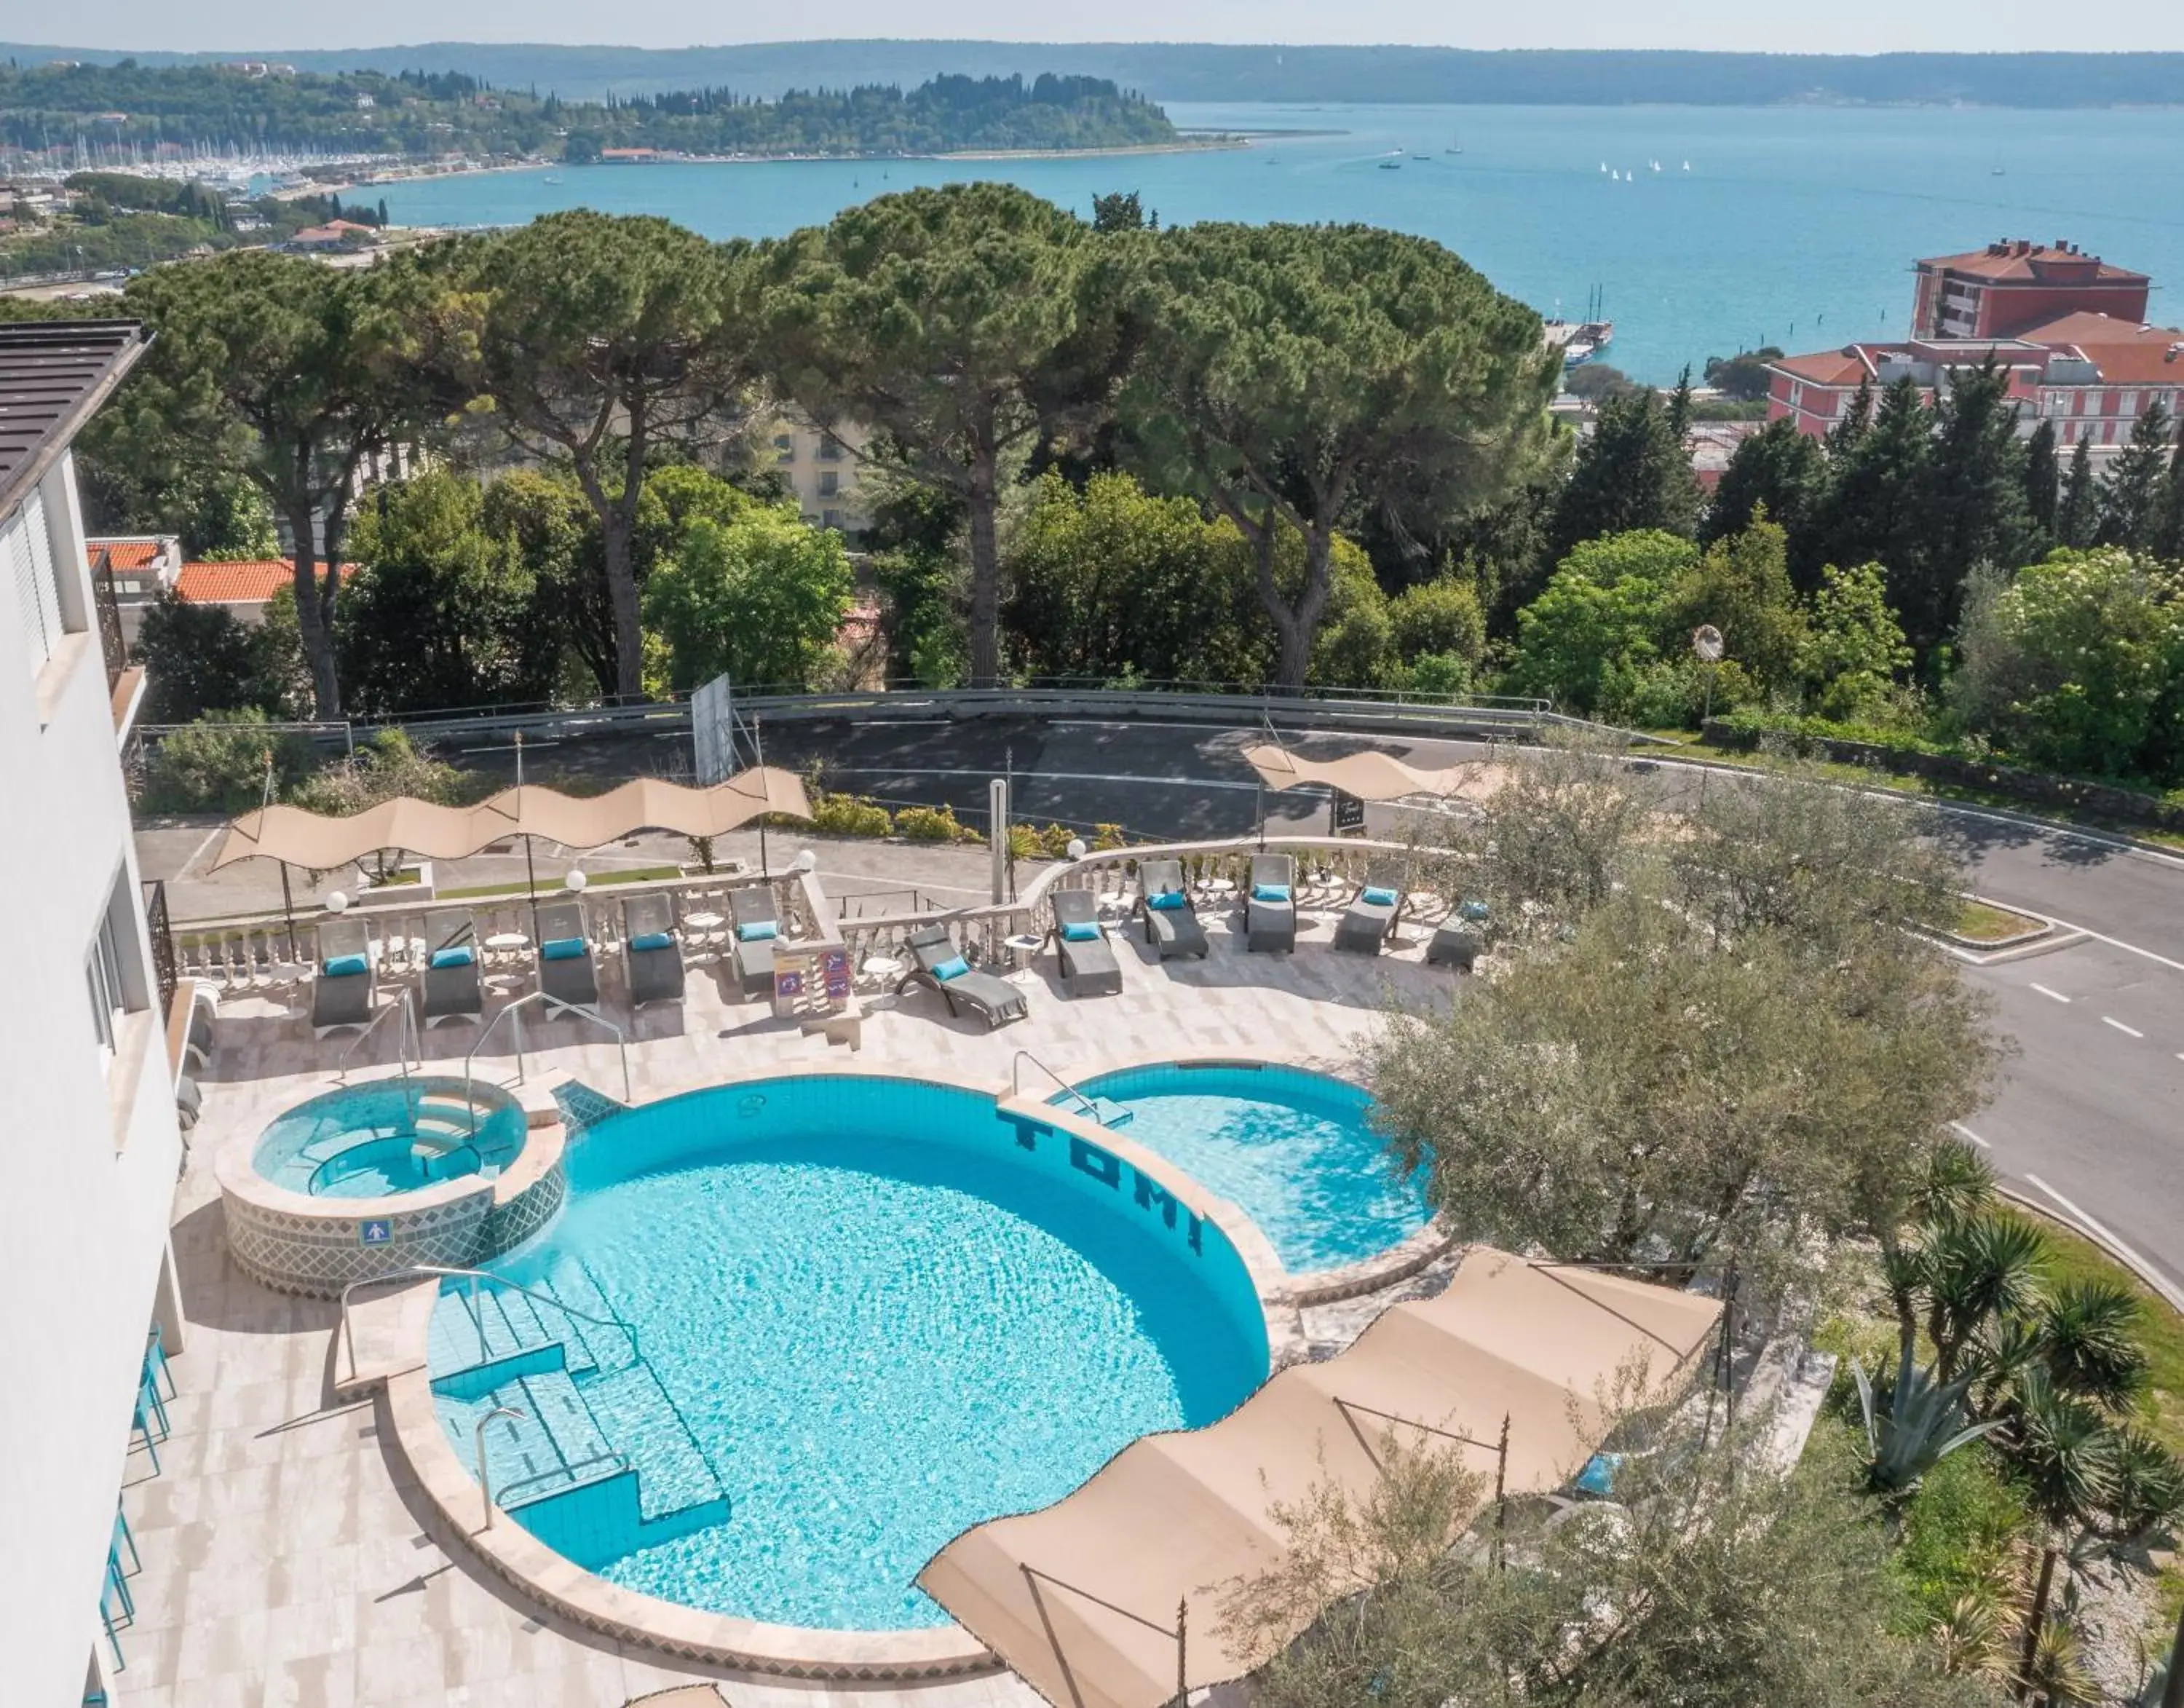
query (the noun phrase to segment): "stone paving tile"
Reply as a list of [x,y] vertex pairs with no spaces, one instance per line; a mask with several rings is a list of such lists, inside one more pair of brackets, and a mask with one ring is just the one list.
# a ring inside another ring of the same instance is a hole
[[[131,1708],[616,1708],[630,1697],[698,1678],[717,1678],[734,1708],[1036,1708],[1038,1698],[1009,1673],[922,1686],[824,1684],[737,1674],[606,1642],[528,1605],[428,1525],[406,1466],[388,1456],[376,1404],[336,1403],[330,1387],[334,1305],[277,1296],[247,1280],[226,1259],[210,1158],[294,1103],[332,1087],[343,1039],[317,1044],[278,990],[229,992],[221,1004],[220,1043],[177,1203],[174,1237],[189,1326],[159,1476],[136,1454],[124,1500],[144,1563],[116,1695]],[[923,991],[871,1002],[856,1055],[774,1021],[763,1005],[726,1000],[711,968],[694,966],[682,1010],[647,1013],[630,1051],[631,1086],[640,1102],[770,1067],[845,1062],[987,1084],[1007,1080],[1017,1051],[1027,1048],[1063,1074],[1191,1052],[1249,1052],[1325,1068],[1349,1063],[1388,992],[1411,1004],[1448,1000],[1450,974],[1419,965],[1424,941],[1376,961],[1306,943],[1293,957],[1245,957],[1223,921],[1210,915],[1211,958],[1159,965],[1139,942],[1118,941],[1125,985],[1121,996],[1072,1003],[1058,991],[1050,955],[1019,980],[1031,994],[1031,1018],[990,1035]],[[622,1074],[614,1041],[566,1019],[528,1030],[527,1079],[539,1091],[573,1077],[619,1097]],[[437,1029],[424,1039],[428,1072],[460,1072],[476,1027]],[[480,1075],[511,1083],[515,1066],[504,1026]],[[359,1055],[384,1052],[357,1076],[393,1071],[393,1040],[375,1037]],[[1351,1306],[1312,1331],[1348,1331],[1370,1309]]]

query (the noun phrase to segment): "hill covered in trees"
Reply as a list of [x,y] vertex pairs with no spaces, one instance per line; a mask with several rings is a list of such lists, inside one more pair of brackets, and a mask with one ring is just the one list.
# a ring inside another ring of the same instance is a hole
[[186,153],[245,149],[436,156],[588,155],[604,147],[642,147],[699,154],[902,154],[1125,147],[1172,142],[1177,135],[1160,108],[1103,80],[1078,76],[937,76],[906,92],[892,82],[789,92],[765,101],[724,87],[683,87],[591,103],[493,84],[467,71],[356,70],[332,74],[203,64],[156,66],[126,59],[110,64],[0,64],[0,149],[31,158],[67,153],[81,142],[120,155],[167,147]]
[[[253,55],[318,73],[417,69],[483,77],[497,86],[555,92],[565,100],[602,101],[704,85],[771,100],[792,89],[919,82],[949,75],[1034,78],[1042,72],[1106,80],[1163,101],[1614,105],[1647,103],[1708,105],[1966,103],[2020,108],[2164,106],[2184,101],[2184,53],[1900,53],[1853,56],[1572,49],[1487,51],[1420,46],[1318,46],[1190,43],[1053,43],[868,39],[651,49],[607,45],[446,42],[328,51],[265,51]],[[59,59],[112,64],[115,50],[0,45],[0,54],[28,65]],[[230,54],[142,53],[139,63],[213,64]]]

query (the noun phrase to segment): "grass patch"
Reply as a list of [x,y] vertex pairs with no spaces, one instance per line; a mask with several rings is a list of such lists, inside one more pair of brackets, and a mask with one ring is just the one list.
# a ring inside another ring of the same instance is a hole
[[1956,935],[1968,941],[1986,943],[1997,943],[2043,929],[2043,922],[1969,898],[1963,904],[1953,928]]

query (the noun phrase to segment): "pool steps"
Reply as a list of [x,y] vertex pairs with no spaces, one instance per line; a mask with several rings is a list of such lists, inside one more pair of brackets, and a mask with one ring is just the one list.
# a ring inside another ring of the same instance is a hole
[[[712,1467],[629,1331],[604,1323],[588,1323],[534,1294],[481,1283],[476,1293],[461,1282],[450,1283],[429,1331],[429,1365],[435,1409],[466,1465],[473,1458],[476,1420],[497,1406],[523,1412],[521,1420],[498,1418],[486,1426],[497,1504],[550,1547],[595,1571],[636,1549],[657,1545],[729,1518],[729,1502]],[[612,1314],[588,1271],[538,1287],[557,1301],[566,1287],[584,1296],[577,1309]]]

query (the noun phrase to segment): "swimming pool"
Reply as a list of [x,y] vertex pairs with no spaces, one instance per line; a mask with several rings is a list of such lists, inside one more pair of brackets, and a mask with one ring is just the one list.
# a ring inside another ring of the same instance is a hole
[[695,1607],[783,1624],[879,1630],[945,1623],[912,1579],[933,1553],[969,1525],[1056,1500],[1141,1434],[1215,1421],[1267,1376],[1266,1321],[1249,1273],[1223,1234],[1096,1143],[1001,1113],[989,1095],[878,1075],[813,1074],[731,1086],[641,1107],[593,1125],[566,1154],[569,1197],[556,1223],[496,1269],[535,1296],[487,1293],[476,1321],[460,1286],[443,1296],[434,1318],[431,1368],[443,1426],[467,1465],[478,1421],[499,1404],[526,1415],[488,1423],[488,1456],[502,1505],[540,1539],[616,1584]]
[[278,1186],[316,1197],[367,1198],[401,1194],[473,1174],[491,1178],[512,1163],[523,1147],[526,1121],[520,1105],[493,1086],[454,1078],[412,1077],[380,1080],[328,1092],[287,1111],[265,1128],[252,1156],[256,1172]]
[[[1372,1100],[1362,1089],[1338,1079],[1276,1063],[1156,1064],[1098,1076],[1079,1086],[1085,1096],[1110,1101],[1131,1112],[1123,1136],[1172,1160],[1208,1189],[1237,1203],[1266,1235],[1292,1275],[1340,1269],[1376,1256],[1421,1229],[1429,1218],[1422,1180],[1399,1181],[1390,1167],[1382,1141],[1367,1123]],[[1059,1094],[1050,1102],[1067,1108],[1072,1100]]]

